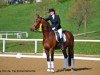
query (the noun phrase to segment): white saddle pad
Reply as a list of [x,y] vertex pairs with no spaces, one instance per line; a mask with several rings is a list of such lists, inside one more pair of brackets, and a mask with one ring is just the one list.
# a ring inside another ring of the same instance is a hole
[[66,36],[63,32],[62,36],[63,38],[63,42],[66,42],[67,41]]
[[[63,32],[62,36],[63,38],[63,42],[66,42],[67,41],[66,36]],[[59,40],[55,32],[56,41],[59,42]]]

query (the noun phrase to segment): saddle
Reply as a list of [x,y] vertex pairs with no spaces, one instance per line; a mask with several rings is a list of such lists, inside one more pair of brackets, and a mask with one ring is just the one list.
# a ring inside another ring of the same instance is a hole
[[[61,38],[60,40],[60,35],[58,31],[54,31],[55,33],[55,37],[57,42],[60,42]],[[66,38],[65,33],[67,31],[63,31],[62,34],[63,42],[67,42],[66,41],[67,36]]]

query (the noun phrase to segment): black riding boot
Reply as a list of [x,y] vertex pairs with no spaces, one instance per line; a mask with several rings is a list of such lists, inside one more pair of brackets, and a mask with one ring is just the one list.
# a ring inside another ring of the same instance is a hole
[[64,50],[64,44],[63,39],[62,37],[60,41],[61,43],[61,50]]

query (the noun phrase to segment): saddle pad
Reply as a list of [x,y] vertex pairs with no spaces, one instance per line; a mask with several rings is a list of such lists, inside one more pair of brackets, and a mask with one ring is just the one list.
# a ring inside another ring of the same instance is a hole
[[[60,36],[58,32],[55,32],[56,41],[59,42],[60,38]],[[63,42],[66,42],[66,36],[63,32],[62,34]]]
[[62,36],[63,38],[63,42],[66,42],[67,41],[66,36],[63,32]]
[[55,32],[56,41],[59,42],[60,38],[60,36],[58,32]]

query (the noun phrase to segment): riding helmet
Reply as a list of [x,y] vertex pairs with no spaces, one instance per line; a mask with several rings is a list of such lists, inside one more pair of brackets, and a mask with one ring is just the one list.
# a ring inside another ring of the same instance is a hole
[[52,8],[50,8],[49,10],[49,14],[50,12],[54,12],[55,14],[55,10]]

